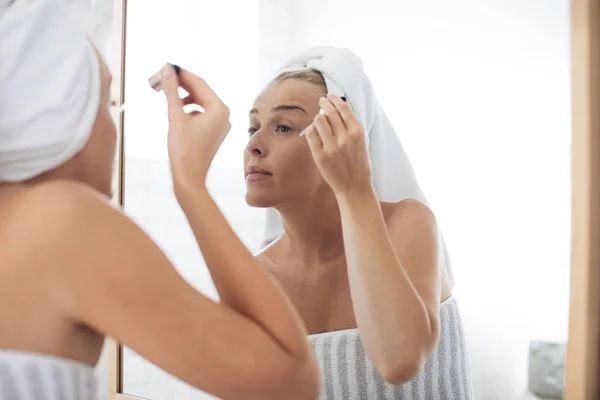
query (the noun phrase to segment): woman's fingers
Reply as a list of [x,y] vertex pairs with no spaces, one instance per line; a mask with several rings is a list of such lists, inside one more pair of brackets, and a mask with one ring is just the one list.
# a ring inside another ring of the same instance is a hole
[[[230,114],[229,109],[203,79],[184,69],[167,63],[161,70],[159,77],[160,81],[160,87],[167,98],[169,109],[169,120],[172,121],[186,114],[182,106],[189,105],[193,104],[198,105],[206,112],[206,115],[219,121],[228,121]],[[178,90],[179,86],[187,91],[189,95],[182,99],[179,97]]]
[[364,134],[364,130],[362,126],[358,120],[347,102],[343,100],[339,97],[334,95],[328,95],[327,97],[329,100],[335,107],[338,111],[350,135],[359,135]]
[[318,159],[323,149],[323,144],[314,126],[311,124],[307,129],[307,131],[305,135],[310,149],[314,159]]
[[179,78],[181,86],[189,93],[189,97],[193,100],[194,103],[199,105],[206,110],[212,107],[226,108],[222,101],[210,87],[205,80],[182,68],[180,68]]
[[179,97],[178,90],[179,84],[177,75],[172,65],[167,63],[161,70],[161,87],[166,97],[168,105],[168,117],[171,122],[185,114],[183,110],[184,101]]
[[322,114],[318,114],[314,120],[314,124],[317,132],[323,144],[323,149],[333,149],[336,145],[336,143],[332,128],[326,116]]
[[323,110],[326,117],[333,131],[333,136],[346,135],[346,127],[344,122],[337,108],[328,98],[322,97],[319,101],[319,105]]
[[182,97],[182,101],[185,106],[192,105],[197,107],[191,107],[186,110],[187,109],[183,108],[187,115],[193,116],[200,115],[204,114],[204,110],[199,110],[197,109],[198,105],[197,104],[192,97],[192,96],[189,95],[183,98]]

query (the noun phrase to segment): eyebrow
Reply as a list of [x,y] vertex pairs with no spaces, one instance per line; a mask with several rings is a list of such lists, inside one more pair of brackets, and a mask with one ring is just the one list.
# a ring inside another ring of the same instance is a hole
[[[280,111],[290,111],[297,110],[301,111],[306,114],[308,113],[305,110],[299,106],[293,105],[279,105],[275,107],[273,107],[270,111],[270,113],[272,113]],[[257,114],[258,112],[259,111],[255,108],[254,108],[250,110],[250,114]]]

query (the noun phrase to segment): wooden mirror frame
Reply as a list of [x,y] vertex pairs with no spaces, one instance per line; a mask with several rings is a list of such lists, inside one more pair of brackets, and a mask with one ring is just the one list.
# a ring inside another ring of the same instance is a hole
[[565,400],[591,400],[599,398],[600,318],[600,53],[600,0],[571,0],[571,9],[572,157],[571,268],[570,277],[569,338],[567,347]]

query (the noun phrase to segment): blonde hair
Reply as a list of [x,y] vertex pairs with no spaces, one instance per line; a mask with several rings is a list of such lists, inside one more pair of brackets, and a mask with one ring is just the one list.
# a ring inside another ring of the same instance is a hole
[[302,81],[316,86],[323,96],[327,95],[327,88],[325,80],[323,76],[319,71],[312,69],[305,70],[300,70],[283,72],[278,75],[270,84],[284,82],[284,81],[293,79]]

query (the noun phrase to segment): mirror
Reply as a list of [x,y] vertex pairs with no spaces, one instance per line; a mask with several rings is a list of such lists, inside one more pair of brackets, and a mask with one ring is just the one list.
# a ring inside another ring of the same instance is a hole
[[[248,109],[282,62],[304,48],[319,45],[347,47],[361,58],[381,103],[402,142],[441,227],[452,262],[455,285],[453,294],[459,302],[466,338],[475,399],[521,400],[556,395],[562,388],[564,351],[568,328],[570,231],[570,150],[569,1],[534,3],[515,0],[457,1],[324,1],[282,2],[255,0],[240,2],[197,0],[127,1],[125,93],[125,209],[161,246],[185,279],[205,295],[218,298],[190,229],[172,194],[166,148],[166,122],[164,97],[148,88],[147,79],[167,61],[178,64],[205,78],[232,111],[232,130],[218,154],[209,176],[209,189],[241,240],[253,251],[259,250],[265,227],[265,211],[245,205],[242,154],[247,141]],[[168,375],[125,347],[122,362],[122,393],[154,400],[212,398]]]
[[[148,85],[147,79],[167,61],[177,63],[205,77],[231,108],[242,109],[248,108],[259,89],[259,67],[257,19],[252,17],[257,11],[254,2],[239,2],[236,13],[230,14],[231,3],[193,0],[178,1],[131,1],[127,2],[126,61],[125,80],[126,106],[124,130],[125,134],[125,173],[124,198],[125,212],[134,218],[161,247],[187,281],[204,294],[214,299],[218,297],[190,228],[173,194],[166,144],[167,122],[164,118],[165,104],[162,93],[155,93]],[[249,208],[244,201],[245,184],[241,170],[240,146],[244,145],[247,135],[230,135],[219,152],[208,178],[209,189],[238,235],[249,248],[257,248],[261,238],[254,231],[265,223],[261,210]],[[180,399],[207,399],[212,397],[192,388],[149,363],[125,346],[122,355],[122,393],[155,400]],[[242,113],[232,117],[233,129],[244,132],[247,128],[247,116]],[[223,65],[241,65],[239,74],[223,74]],[[248,31],[242,39],[234,32],[242,26]],[[219,31],[219,44],[211,42],[210,38]],[[195,51],[199,48],[204,49],[202,55]],[[222,52],[223,45],[230,51]],[[206,61],[220,59],[217,63]]]

